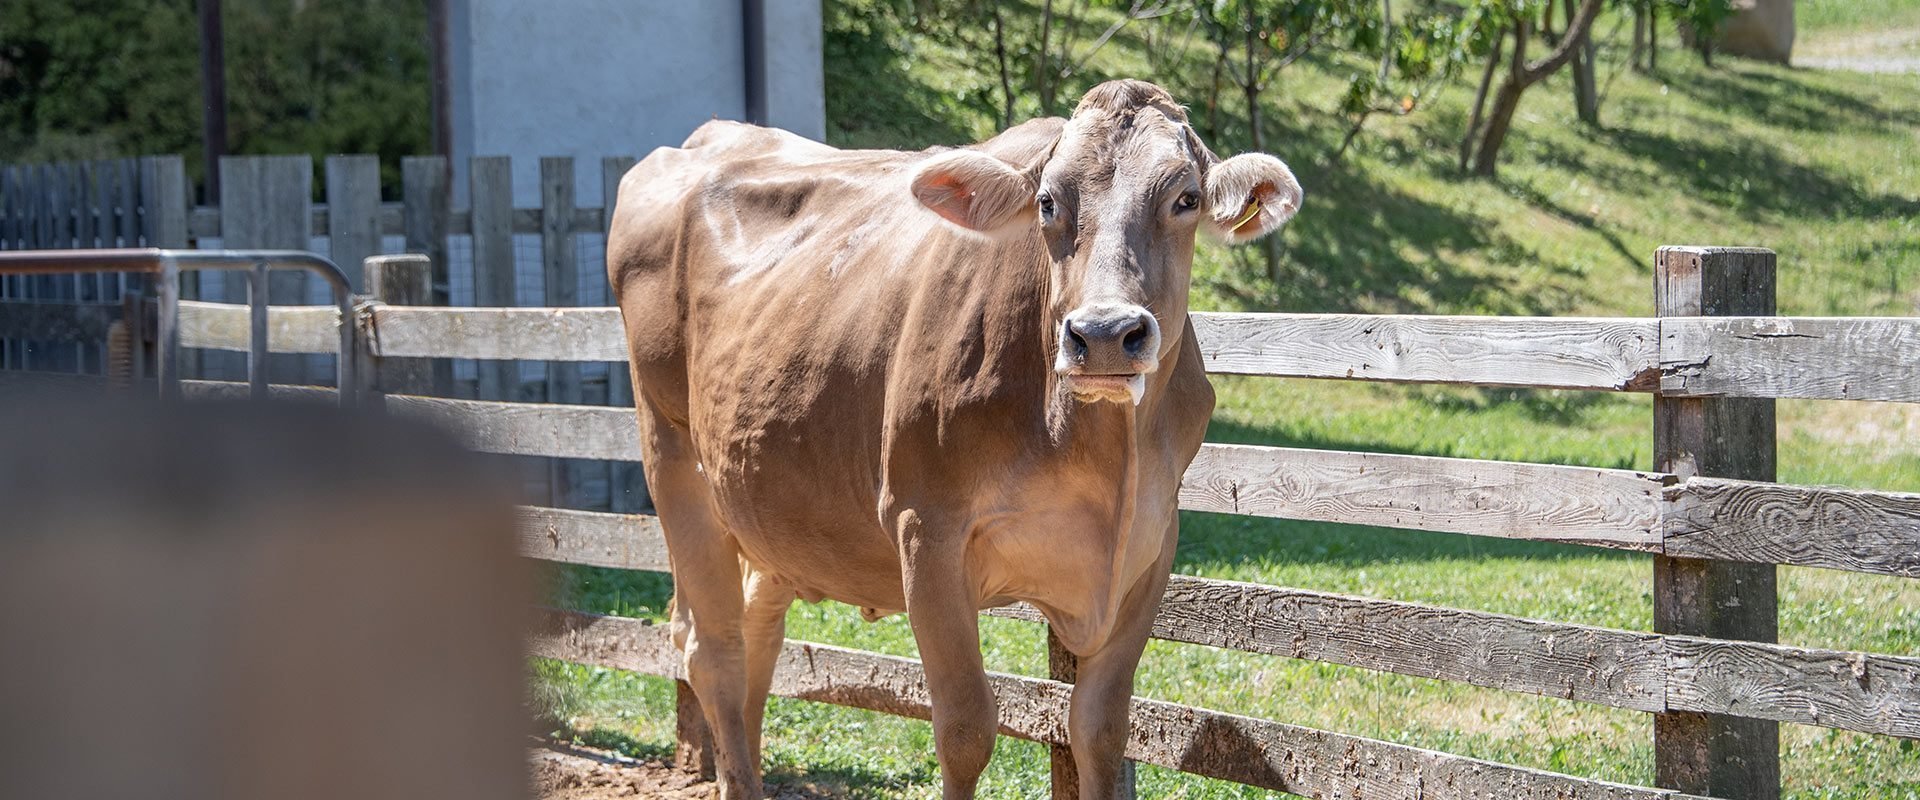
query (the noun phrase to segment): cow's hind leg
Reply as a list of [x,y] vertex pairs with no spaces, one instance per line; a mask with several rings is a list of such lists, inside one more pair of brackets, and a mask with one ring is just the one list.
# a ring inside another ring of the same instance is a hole
[[746,604],[743,629],[745,637],[747,672],[746,727],[749,737],[750,760],[757,766],[762,764],[762,742],[764,713],[774,671],[784,642],[785,616],[796,595],[791,587],[761,572],[749,572],[745,589]]
[[749,729],[749,696],[747,650],[743,633],[745,609],[741,567],[736,543],[712,511],[708,485],[700,474],[687,431],[673,427],[644,405],[641,410],[643,456],[647,465],[647,476],[667,544],[674,583],[674,636],[683,647],[686,678],[699,702],[715,743],[716,769],[722,800],[742,800],[762,796],[759,764],[754,760]]

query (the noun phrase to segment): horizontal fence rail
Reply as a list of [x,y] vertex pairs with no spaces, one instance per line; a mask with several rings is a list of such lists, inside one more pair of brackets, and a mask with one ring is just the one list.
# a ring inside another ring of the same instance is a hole
[[[1677,555],[1920,577],[1920,494],[1808,487],[1716,479],[1681,480],[1659,473],[1509,462],[1206,443],[1183,480],[1181,507],[1186,510],[1366,524],[1481,536],[1566,543]],[[499,454],[638,461],[638,423],[631,409],[396,396],[386,398],[390,410],[431,420],[461,432],[470,447]]]
[[[1127,741],[1126,756],[1139,762],[1307,797],[1404,798],[1471,800],[1494,797],[1518,800],[1690,800],[1691,795],[1551,773],[1386,742],[1136,697],[1130,710],[1134,725]],[[929,720],[931,705],[919,661],[789,640],[775,669],[774,694]],[[677,679],[682,677],[679,652],[673,647],[667,628],[639,620],[550,610],[535,637],[535,655]],[[990,672],[1002,734],[1049,744],[1065,744],[1070,684]]]
[[[1249,583],[1175,575],[1167,588],[1152,635],[1163,640],[1331,663],[1648,712],[1693,711],[1742,716],[1913,738],[1920,737],[1920,658],[1655,634]],[[527,507],[520,510],[522,553],[543,560],[631,570],[666,572],[665,545],[655,517]],[[1022,604],[988,612],[994,616],[1044,623],[1038,611]]]
[[[1920,402],[1920,318],[1856,318],[1730,317],[1619,319],[1381,316],[1349,314],[1231,314],[1196,312],[1192,316],[1208,372],[1259,376],[1664,393],[1676,396],[1739,396]],[[625,336],[617,308],[448,308],[374,305],[370,311],[375,356],[570,361],[625,361]],[[324,332],[291,333],[318,342]],[[330,320],[316,315],[305,324],[332,325]],[[1760,337],[1750,332],[1762,327],[1774,332]]]

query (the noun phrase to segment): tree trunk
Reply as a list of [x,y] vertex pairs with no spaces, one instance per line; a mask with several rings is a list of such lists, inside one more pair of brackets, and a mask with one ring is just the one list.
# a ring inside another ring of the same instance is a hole
[[1657,61],[1659,50],[1658,41],[1659,19],[1659,3],[1649,3],[1648,10],[1648,73],[1657,73]]
[[1475,174],[1491,177],[1496,171],[1499,152],[1504,143],[1522,95],[1527,88],[1547,77],[1571,60],[1578,44],[1587,34],[1604,0],[1583,0],[1576,15],[1569,22],[1559,45],[1546,57],[1532,63],[1526,62],[1526,47],[1530,21],[1523,18],[1515,26],[1515,46],[1509,74],[1497,93],[1475,160]]
[[999,0],[993,0],[992,13],[995,52],[1003,98],[1002,129],[1011,127],[1013,118],[1014,100],[1009,73],[1004,40],[1004,24]]
[[1245,73],[1243,88],[1248,110],[1251,142],[1253,151],[1264,151],[1264,145],[1259,98],[1261,88],[1258,81],[1257,34],[1254,17],[1253,3],[1244,1]]
[[[1569,37],[1577,37],[1574,56],[1571,60],[1574,96],[1578,117],[1585,124],[1595,127],[1600,126],[1598,97],[1595,79],[1595,66],[1594,61],[1595,47],[1590,24],[1587,29],[1576,33],[1568,31]],[[1576,0],[1564,0],[1565,11],[1569,20],[1575,17]]]
[[1214,65],[1211,88],[1207,109],[1208,133],[1210,138],[1220,137],[1220,131],[1218,115],[1221,93],[1226,69],[1230,56],[1230,49],[1223,30],[1214,38],[1217,48],[1217,54]]
[[1631,67],[1636,71],[1645,72],[1646,68],[1644,62],[1647,46],[1648,25],[1646,0],[1638,0],[1633,7],[1634,28],[1630,61]]
[[1473,144],[1480,129],[1487,98],[1494,74],[1502,60],[1505,37],[1504,31],[1497,35],[1474,98],[1471,115],[1460,145],[1458,166],[1461,172],[1466,172],[1473,153]]
[[[1496,174],[1498,155],[1508,133],[1522,94],[1527,86],[1511,74],[1500,86],[1487,119],[1476,154],[1474,169],[1476,175],[1490,177]],[[1527,23],[1521,22],[1515,32],[1516,44],[1516,61],[1523,56]]]
[[1040,44],[1036,54],[1035,85],[1043,117],[1056,115],[1053,87],[1049,79],[1051,69],[1049,43],[1053,21],[1053,0],[1043,0],[1040,34]]

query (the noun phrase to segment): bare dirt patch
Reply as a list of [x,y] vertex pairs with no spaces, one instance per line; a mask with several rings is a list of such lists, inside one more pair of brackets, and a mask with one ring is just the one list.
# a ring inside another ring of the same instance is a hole
[[[717,785],[676,769],[667,763],[627,758],[602,751],[558,745],[534,747],[529,753],[529,770],[536,797],[542,800],[608,800],[614,798],[646,800],[712,800],[718,797]],[[831,800],[842,795],[832,794],[810,785],[768,785],[773,800]]]

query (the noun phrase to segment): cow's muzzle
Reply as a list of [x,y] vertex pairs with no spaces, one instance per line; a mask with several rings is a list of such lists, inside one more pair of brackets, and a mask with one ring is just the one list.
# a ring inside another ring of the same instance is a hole
[[1129,304],[1100,303],[1083,306],[1068,314],[1063,321],[1055,367],[1065,386],[1081,401],[1129,401],[1138,405],[1144,392],[1146,374],[1156,369],[1160,342],[1158,321],[1142,307]]

